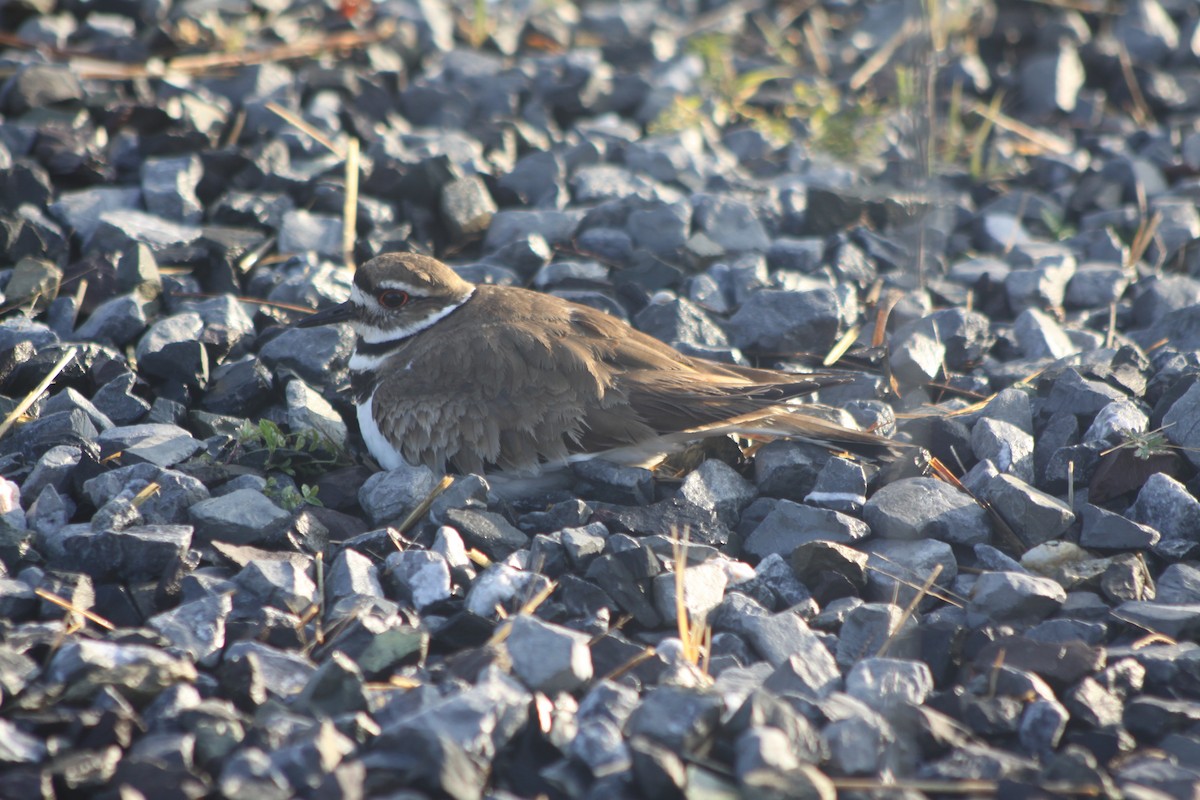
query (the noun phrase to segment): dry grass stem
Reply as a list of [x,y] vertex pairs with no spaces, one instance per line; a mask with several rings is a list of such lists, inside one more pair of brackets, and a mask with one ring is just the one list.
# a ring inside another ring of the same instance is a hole
[[996,126],[1025,139],[1045,151],[1061,155],[1069,155],[1075,151],[1074,145],[1065,139],[1049,132],[1031,126],[1007,115],[995,108],[977,103],[972,103],[969,108],[971,112],[983,117],[987,121]]
[[326,53],[359,49],[387,39],[394,31],[394,23],[386,22],[369,31],[344,31],[326,35],[303,38],[297,41],[258,51],[242,51],[230,53],[213,52],[178,57],[165,62],[153,60],[146,64],[131,64],[77,56],[68,57],[68,64],[81,79],[102,80],[132,80],[175,76],[196,76],[246,66],[313,57]]
[[342,242],[343,260],[346,267],[352,271],[356,268],[354,257],[354,247],[357,236],[357,210],[359,191],[359,164],[360,144],[358,139],[350,138],[345,153],[345,194],[343,210],[343,238]]
[[25,413],[51,385],[69,364],[76,354],[75,348],[68,348],[47,376],[32,390],[26,395],[0,424],[0,437],[4,436],[19,417]]
[[[904,586],[920,592],[923,585],[878,567],[867,565],[869,570],[892,580]],[[954,596],[952,592],[931,588],[925,594],[948,604],[961,608],[965,607],[967,599]]]
[[428,512],[432,504],[437,497],[452,485],[454,478],[448,475],[443,477],[428,495],[416,506],[396,529],[399,535],[403,535],[419,520]]
[[851,77],[848,85],[851,92],[858,92],[888,63],[899,48],[919,30],[920,22],[915,18],[909,18],[884,45],[878,48]]
[[860,332],[860,326],[855,325],[850,328],[833,347],[823,359],[822,364],[827,367],[832,366],[840,360],[855,342]]
[[139,508],[152,497],[158,494],[161,488],[157,482],[151,482],[132,498],[131,503],[135,508]]
[[615,680],[623,675],[656,655],[656,650],[652,647],[647,647],[641,652],[613,670],[602,678],[600,682]]
[[943,564],[939,564],[934,567],[930,575],[915,596],[903,611],[900,619],[894,629],[876,653],[876,657],[883,657],[894,641],[896,636],[903,627],[904,623],[911,617],[920,603],[928,593],[944,569]]
[[49,602],[92,622],[97,625],[111,631],[115,631],[117,626],[89,610],[78,607],[65,599],[57,595],[40,588],[35,589],[35,595]]
[[338,158],[343,160],[347,158],[347,150],[331,140],[321,131],[294,112],[274,102],[266,103],[266,108],[329,150]]
[[1130,246],[1128,260],[1125,266],[1127,271],[1133,271],[1144,255],[1156,235],[1162,220],[1161,212],[1157,212],[1148,218],[1144,218],[1136,231]]

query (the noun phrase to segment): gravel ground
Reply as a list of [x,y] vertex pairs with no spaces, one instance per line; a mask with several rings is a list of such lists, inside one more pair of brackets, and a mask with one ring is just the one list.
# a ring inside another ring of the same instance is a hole
[[[446,3],[435,0],[321,3],[0,0],[0,419],[0,542],[0,798],[731,798],[935,796],[1195,798],[1200,789],[1200,13],[1194,0],[1056,3],[989,0],[876,2]],[[837,350],[857,379],[819,398],[860,425],[926,447],[935,462],[881,462],[784,439],[745,454],[729,443],[657,474],[594,461],[577,468],[573,491],[511,503],[476,476],[457,476],[448,489],[426,468],[372,471],[344,391],[353,335],[347,328],[287,328],[302,312],[346,299],[353,263],[402,248],[440,256],[473,281],[532,286],[610,311],[686,352],[739,363],[802,368]]]

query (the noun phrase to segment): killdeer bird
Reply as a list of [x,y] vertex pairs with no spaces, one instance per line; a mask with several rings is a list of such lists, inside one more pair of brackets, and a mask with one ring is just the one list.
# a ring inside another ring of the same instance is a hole
[[627,463],[643,460],[647,452],[672,449],[702,437],[752,428],[824,440],[886,446],[891,440],[841,427],[783,404],[790,399],[846,380],[835,374],[796,374],[721,364],[683,354],[606,313],[556,297],[518,288],[471,284],[434,258],[412,254],[385,254],[357,269],[349,300],[299,321],[302,327],[349,321],[358,335],[349,365],[352,389],[362,436],[372,456],[385,470],[422,462],[440,473],[450,466],[464,473],[496,470],[529,473],[600,453]]

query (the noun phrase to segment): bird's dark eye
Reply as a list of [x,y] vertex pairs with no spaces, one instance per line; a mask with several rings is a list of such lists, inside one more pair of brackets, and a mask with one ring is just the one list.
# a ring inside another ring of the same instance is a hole
[[410,297],[408,293],[397,289],[384,289],[377,296],[379,303],[384,307],[390,309],[397,309],[403,306],[409,302]]

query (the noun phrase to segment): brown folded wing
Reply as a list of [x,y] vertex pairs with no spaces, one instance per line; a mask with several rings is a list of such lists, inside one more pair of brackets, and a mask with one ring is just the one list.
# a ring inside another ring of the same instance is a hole
[[600,311],[524,290],[480,286],[466,306],[399,345],[387,363],[373,403],[374,416],[383,434],[400,446],[407,460],[442,469],[447,461],[462,471],[480,471],[493,465],[505,469],[529,469],[541,462],[559,462],[574,453],[603,450],[745,414],[845,379],[836,375],[796,375],[724,365],[688,357]]

